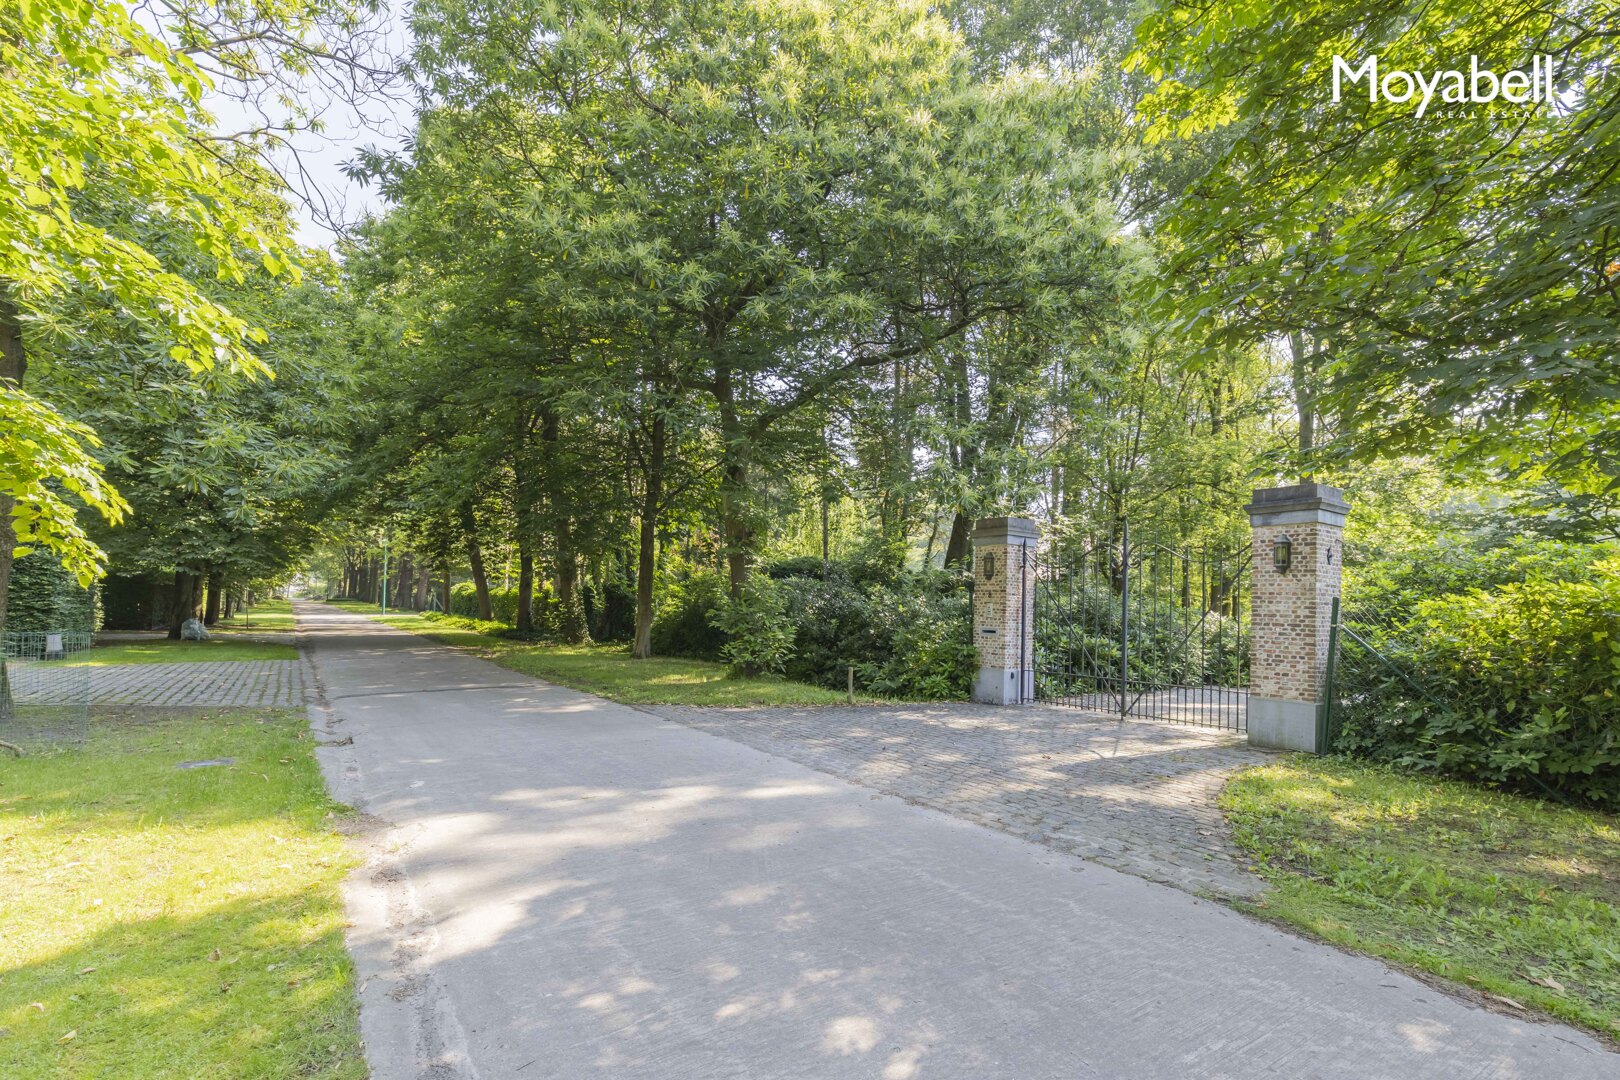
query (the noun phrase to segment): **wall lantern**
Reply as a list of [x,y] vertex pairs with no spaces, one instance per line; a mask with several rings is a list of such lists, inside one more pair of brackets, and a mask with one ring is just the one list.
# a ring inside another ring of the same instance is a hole
[[986,582],[992,581],[994,577],[995,557],[993,553],[986,553],[983,559],[983,575]]
[[1279,573],[1285,573],[1290,569],[1292,543],[1290,537],[1284,534],[1274,542],[1273,551],[1274,566]]

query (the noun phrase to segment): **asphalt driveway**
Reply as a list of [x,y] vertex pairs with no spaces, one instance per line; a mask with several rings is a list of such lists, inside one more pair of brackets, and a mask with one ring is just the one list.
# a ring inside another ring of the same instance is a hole
[[338,610],[300,604],[321,696],[312,713],[334,795],[364,810],[366,866],[350,881],[351,945],[361,972],[362,1030],[375,1077],[589,1078],[961,1078],[965,1080],[1079,1080],[1090,1077],[1613,1078],[1620,1060],[1578,1031],[1486,1013],[1370,961],[1305,941],[1199,898],[653,715],[539,682]]

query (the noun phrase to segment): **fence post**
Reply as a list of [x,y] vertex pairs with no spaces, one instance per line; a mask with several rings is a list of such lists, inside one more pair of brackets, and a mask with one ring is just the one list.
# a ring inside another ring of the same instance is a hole
[[1246,708],[1248,740],[1254,746],[1322,753],[1325,734],[1320,723],[1333,623],[1332,610],[1340,590],[1342,571],[1342,531],[1349,508],[1340,489],[1308,482],[1288,487],[1258,490],[1247,507],[1252,525],[1251,674]]
[[1035,584],[1035,551],[1040,531],[1032,520],[1014,517],[998,517],[978,520],[972,534],[974,551],[973,628],[979,667],[973,694],[974,701],[999,705],[1018,704],[1033,700],[1033,611]]
[[1130,680],[1129,673],[1130,629],[1130,539],[1128,519],[1122,521],[1122,536],[1120,550],[1120,638],[1119,705],[1121,718],[1128,717],[1129,713],[1128,693]]
[[1332,600],[1330,612],[1330,629],[1326,664],[1325,687],[1320,713],[1321,717],[1318,735],[1318,751],[1326,753],[1332,750],[1336,738],[1334,708],[1336,692],[1336,677],[1340,632],[1340,597],[1336,595]]

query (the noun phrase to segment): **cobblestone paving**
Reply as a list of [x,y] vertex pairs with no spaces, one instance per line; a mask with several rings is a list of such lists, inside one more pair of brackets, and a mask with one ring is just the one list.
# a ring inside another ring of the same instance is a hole
[[922,706],[725,709],[653,706],[656,715],[772,753],[856,783],[1143,877],[1192,891],[1227,896],[1256,896],[1263,884],[1245,869],[1214,799],[1228,776],[1241,767],[1269,760],[1266,753],[1249,748],[1240,736],[1153,722],[1122,721],[1078,710],[1038,706],[1015,708],[951,704]]
[[90,668],[90,700],[94,704],[185,707],[204,706],[291,707],[304,705],[307,676],[304,659],[292,660],[266,660],[114,665]]

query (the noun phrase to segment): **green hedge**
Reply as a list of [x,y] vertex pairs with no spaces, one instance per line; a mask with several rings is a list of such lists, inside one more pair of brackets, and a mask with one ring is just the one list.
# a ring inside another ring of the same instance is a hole
[[84,589],[49,553],[35,552],[14,562],[7,592],[6,633],[39,633],[61,631],[93,632],[99,625],[98,592]]
[[[549,582],[536,582],[531,603],[535,639],[560,639],[563,609]],[[518,591],[516,587],[504,588],[491,588],[489,592],[494,622],[515,628],[518,606]],[[478,619],[476,590],[471,582],[463,582],[452,587],[449,615],[465,619]]]
[[1408,619],[1364,634],[1383,660],[1347,640],[1341,651],[1338,700],[1344,720],[1335,748],[1353,754],[1468,777],[1529,792],[1620,808],[1620,558],[1582,565],[1581,580],[1531,579],[1414,602]]
[[[652,642],[656,654],[720,661],[769,655],[772,668],[797,681],[838,689],[846,687],[849,666],[855,666],[860,690],[916,700],[966,698],[978,663],[971,638],[971,597],[963,577],[950,572],[875,575],[865,563],[832,562],[823,578],[821,561],[801,559],[770,565],[752,579],[756,593],[751,607],[772,612],[770,626],[759,625],[758,619],[728,615],[726,579],[713,571],[684,568],[661,579]],[[759,639],[750,643],[735,643],[727,628]],[[780,638],[791,639],[783,654]]]

